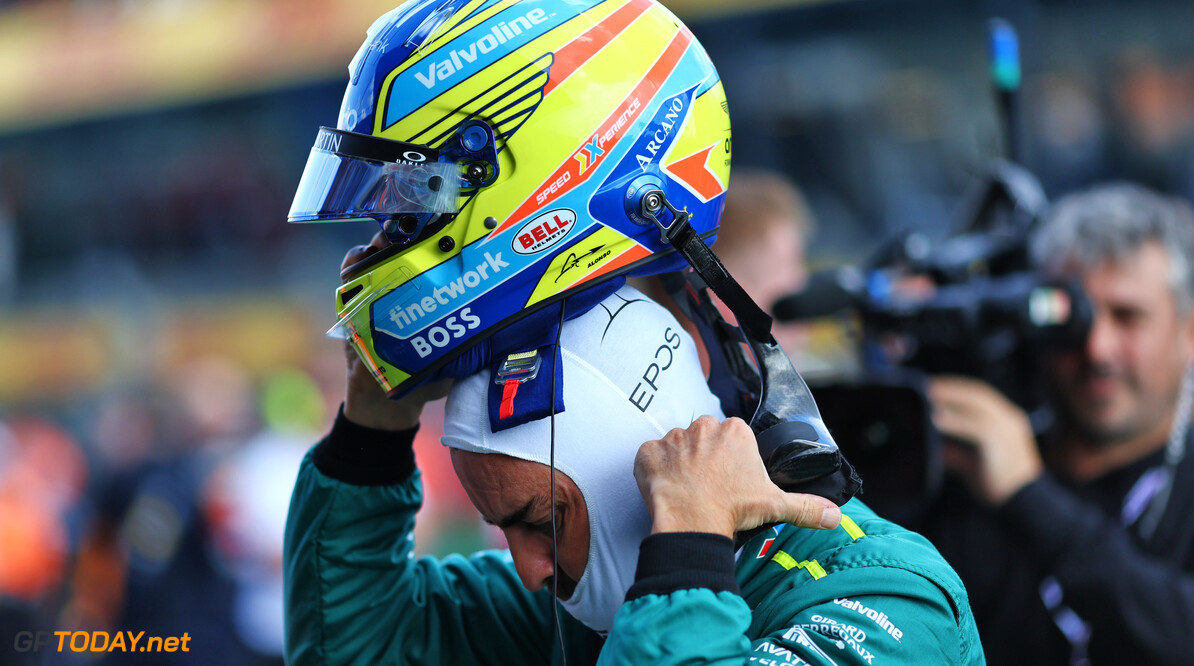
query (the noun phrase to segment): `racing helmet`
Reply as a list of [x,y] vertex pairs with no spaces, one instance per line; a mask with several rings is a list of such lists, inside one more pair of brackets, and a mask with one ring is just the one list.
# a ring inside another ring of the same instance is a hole
[[644,213],[641,200],[649,193],[663,193],[670,210],[687,212],[692,229],[711,245],[721,212],[729,173],[731,141],[728,108],[718,73],[694,36],[669,10],[652,0],[411,0],[377,19],[349,66],[350,79],[335,128],[320,128],[288,216],[289,222],[372,221],[390,241],[388,247],[345,269],[336,296],[338,319],[328,335],[348,339],[390,397],[397,398],[427,380],[471,375],[503,355],[552,343],[562,311],[547,306],[566,300],[566,319],[578,316],[621,286],[625,276],[676,271],[687,264],[663,239],[655,216]]

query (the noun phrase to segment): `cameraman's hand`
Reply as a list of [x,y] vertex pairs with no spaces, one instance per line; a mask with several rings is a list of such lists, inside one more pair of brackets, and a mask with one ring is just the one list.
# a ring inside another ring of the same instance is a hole
[[[344,407],[344,416],[355,424],[379,430],[394,431],[411,429],[417,424],[424,404],[446,396],[451,385],[451,379],[421,386],[399,400],[390,400],[351,345],[346,342],[347,385]],[[379,231],[368,245],[362,245],[351,248],[342,261],[341,270],[362,260],[386,246],[387,242]]]
[[1027,414],[988,384],[974,379],[959,377],[938,377],[931,381],[928,395],[933,407],[933,421],[940,432],[948,438],[945,449],[945,463],[947,468],[963,477],[976,495],[990,505],[998,506],[1043,472],[1043,465]]
[[652,533],[673,532],[701,532],[719,534],[732,538],[735,532],[747,530],[768,523],[788,523],[803,527],[829,529],[839,526],[841,511],[832,501],[815,495],[785,492],[771,482],[758,451],[754,433],[744,421],[734,417],[721,422],[710,416],[701,416],[686,429],[674,428],[660,440],[648,441],[641,446],[635,459],[634,474],[653,521]]

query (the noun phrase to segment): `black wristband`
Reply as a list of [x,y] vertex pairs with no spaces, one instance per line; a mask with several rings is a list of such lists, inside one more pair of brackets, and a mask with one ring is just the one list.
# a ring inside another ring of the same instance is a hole
[[678,590],[700,588],[709,589],[715,592],[727,591],[741,594],[734,570],[734,544],[730,538],[715,534],[687,532],[654,534],[643,540],[640,549],[635,582],[627,592],[626,601],[652,594],[664,595]]
[[346,418],[341,405],[331,431],[315,448],[312,453],[314,466],[326,476],[350,484],[364,486],[394,485],[410,478],[416,468],[413,450],[413,442],[419,426],[403,431],[384,431],[361,426]]

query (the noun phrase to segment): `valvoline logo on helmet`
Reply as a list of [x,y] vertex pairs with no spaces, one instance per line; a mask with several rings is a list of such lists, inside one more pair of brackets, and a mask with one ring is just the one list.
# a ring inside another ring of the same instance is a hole
[[[410,93],[415,90],[432,91],[430,95],[437,95],[467,80],[571,18],[574,7],[566,3],[541,2],[537,7],[527,10],[525,5],[513,4],[443,44],[433,36],[423,48],[434,47],[422,60],[396,76],[390,85],[384,108],[384,127],[390,127],[421,107],[425,100],[419,95]],[[588,0],[579,7],[590,4],[596,4],[598,0]]]
[[415,78],[425,87],[429,89],[476,64],[479,56],[487,54],[520,35],[531,30],[533,26],[546,22],[549,18],[544,9],[535,7],[524,15],[516,17],[508,22],[500,21],[491,27],[490,32],[481,36],[466,46],[457,48],[448,47],[448,57],[428,64],[426,72],[416,71]]
[[514,251],[522,255],[536,254],[550,248],[566,237],[576,225],[577,217],[575,212],[571,209],[561,208],[542,214],[527,223],[515,233],[511,244]]

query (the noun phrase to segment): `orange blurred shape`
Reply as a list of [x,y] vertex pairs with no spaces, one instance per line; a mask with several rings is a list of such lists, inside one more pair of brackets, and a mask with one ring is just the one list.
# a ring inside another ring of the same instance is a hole
[[64,515],[76,502],[86,483],[86,460],[74,439],[62,428],[39,417],[23,416],[11,420],[3,432],[4,459],[0,461],[0,594],[35,601],[60,582],[63,573],[67,542]]
[[65,559],[65,534],[57,516],[42,503],[20,496],[14,492],[0,492],[0,594],[35,602],[60,582]]

